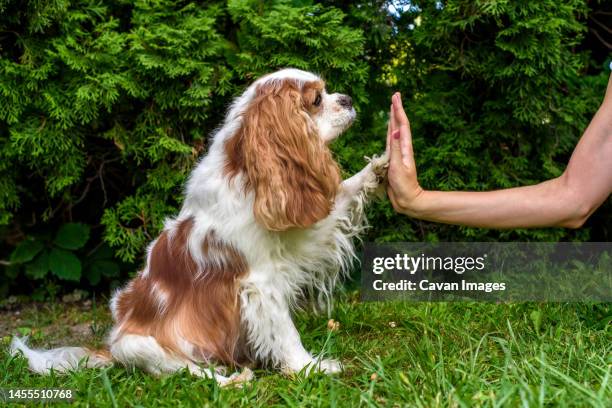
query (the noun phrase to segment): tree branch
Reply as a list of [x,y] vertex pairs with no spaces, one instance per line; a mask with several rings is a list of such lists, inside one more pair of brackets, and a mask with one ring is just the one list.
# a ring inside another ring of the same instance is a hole
[[591,14],[590,19],[593,21],[603,29],[607,32],[611,34],[612,34],[612,29],[611,29],[593,17]]
[[605,41],[595,29],[591,28],[588,29],[607,47],[607,48],[612,50],[612,44],[609,43]]

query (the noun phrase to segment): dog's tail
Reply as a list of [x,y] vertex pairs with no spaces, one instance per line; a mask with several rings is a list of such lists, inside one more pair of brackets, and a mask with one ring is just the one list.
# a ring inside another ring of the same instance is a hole
[[28,361],[29,367],[33,372],[41,374],[49,374],[52,369],[57,372],[63,373],[80,368],[92,368],[112,365],[112,359],[110,353],[106,350],[93,350],[81,347],[62,347],[48,350],[32,349],[27,346],[27,338],[22,339],[16,336],[12,340],[10,347],[10,354],[15,355],[20,351]]

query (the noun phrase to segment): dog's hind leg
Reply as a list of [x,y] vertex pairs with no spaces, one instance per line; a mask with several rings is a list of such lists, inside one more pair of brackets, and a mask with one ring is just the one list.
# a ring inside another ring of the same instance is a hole
[[241,373],[237,372],[228,377],[219,374],[213,369],[200,366],[193,361],[187,358],[172,354],[162,348],[157,341],[153,337],[130,334],[123,334],[112,342],[110,349],[113,358],[127,366],[136,366],[151,374],[158,376],[165,374],[170,374],[186,368],[191,374],[200,377],[209,378],[213,379],[222,386],[234,385],[247,382],[251,380],[253,376],[252,372],[246,367]]

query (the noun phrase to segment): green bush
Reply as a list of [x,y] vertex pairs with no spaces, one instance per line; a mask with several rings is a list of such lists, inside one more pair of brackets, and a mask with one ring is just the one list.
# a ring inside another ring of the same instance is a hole
[[[392,90],[402,90],[414,129],[417,161],[424,186],[440,189],[488,189],[533,183],[558,175],[604,92],[607,75],[602,68],[609,51],[586,32],[590,10],[584,1],[558,2],[455,1],[434,2],[242,0],[195,2],[191,1],[57,0],[51,2],[0,0],[0,231],[4,269],[0,291],[33,289],[57,279],[80,280],[80,285],[105,285],[137,268],[145,245],[158,233],[164,219],[180,207],[182,186],[197,157],[206,152],[208,135],[220,123],[228,103],[259,75],[289,66],[322,73],[332,90],[352,94],[360,120],[333,148],[347,175],[364,166],[363,156],[383,151],[386,115]],[[612,225],[609,208],[596,213],[597,224],[576,232],[558,229],[494,231],[429,224],[395,215],[387,202],[370,208],[369,240],[528,240],[609,239]],[[69,222],[90,227],[91,237],[78,248],[56,248],[56,234]],[[32,275],[33,261],[55,251],[78,258],[80,267],[63,274],[40,260],[46,272]],[[42,248],[32,258],[15,261],[15,255],[29,245]],[[101,250],[109,272],[86,263]],[[107,244],[114,250],[115,260],[109,258]],[[604,2],[590,7],[608,7]]]
[[[393,60],[386,74],[389,81],[404,92],[414,133],[420,179],[425,188],[447,190],[486,190],[532,184],[561,175],[576,143],[603,98],[609,73],[600,62],[592,61],[588,52],[578,52],[581,43],[595,48],[602,45],[586,42],[588,6],[584,1],[576,0],[564,2],[547,1],[480,1],[410,2],[419,12],[403,14],[398,26],[415,28],[400,30],[393,45],[402,57]],[[493,231],[424,224],[420,235],[437,240],[529,240],[548,241],[589,239],[591,226],[602,241],[609,238],[609,216],[606,227],[590,224],[579,232],[560,229]],[[590,76],[589,65],[597,65]]]

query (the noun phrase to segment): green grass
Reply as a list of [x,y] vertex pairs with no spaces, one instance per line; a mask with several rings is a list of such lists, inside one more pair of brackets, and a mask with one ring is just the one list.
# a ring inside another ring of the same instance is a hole
[[[221,389],[213,381],[194,377],[185,372],[157,379],[142,372],[117,366],[106,369],[92,369],[65,375],[38,376],[29,372],[24,359],[6,354],[9,333],[3,333],[3,350],[0,356],[0,387],[38,388],[43,387],[62,387],[76,390],[77,396],[72,404],[60,403],[56,405],[95,406],[324,406],[413,406],[418,407],[461,406],[545,406],[612,407],[612,362],[609,305],[557,304],[415,303],[358,303],[356,293],[340,297],[331,317],[341,324],[337,331],[329,331],[327,327],[328,316],[303,313],[295,319],[307,349],[340,358],[346,365],[345,373],[335,377],[320,375],[287,377],[274,370],[256,369],[253,383],[241,389]],[[105,308],[47,304],[24,309],[17,318],[8,314],[4,331],[37,329],[32,334],[33,345],[82,344],[101,343],[111,321]],[[94,327],[85,339],[76,339],[70,325]]]

